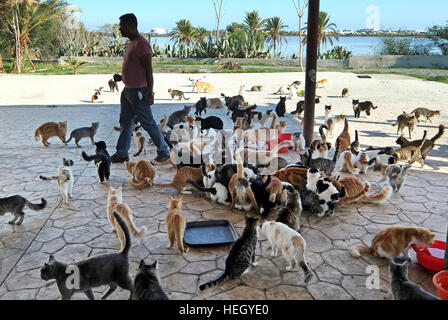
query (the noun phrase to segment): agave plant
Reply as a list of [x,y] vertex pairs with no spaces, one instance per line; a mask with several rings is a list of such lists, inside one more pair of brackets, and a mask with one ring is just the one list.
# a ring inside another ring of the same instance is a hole
[[352,56],[352,52],[348,50],[342,46],[335,46],[334,48],[330,49],[319,57],[321,59],[336,59],[347,60]]

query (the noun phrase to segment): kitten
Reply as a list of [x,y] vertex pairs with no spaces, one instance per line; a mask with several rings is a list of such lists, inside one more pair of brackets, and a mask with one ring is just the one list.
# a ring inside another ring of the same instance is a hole
[[425,108],[418,108],[411,112],[411,114],[415,114],[416,117],[418,122],[420,122],[419,118],[422,116],[426,118],[426,122],[428,122],[428,121],[432,123],[432,122],[431,118],[435,116],[440,116],[441,112],[439,111],[435,111]]
[[110,79],[108,83],[110,90],[110,92],[114,93],[116,89],[116,91],[119,92],[118,83],[116,82],[112,79]]
[[150,161],[146,160],[138,160],[140,161],[125,162],[125,167],[128,172],[132,174],[133,178],[128,180],[128,183],[134,188],[138,189],[142,189],[153,186],[153,184],[156,173],[156,171]]
[[178,100],[182,100],[182,99],[186,100],[190,100],[190,98],[186,98],[184,92],[179,90],[168,89],[168,92],[171,96],[171,100],[174,100],[175,97],[178,97]]
[[305,150],[305,146],[306,144],[304,136],[302,132],[297,132],[292,135],[292,141],[294,145],[293,151],[303,152]]
[[365,111],[368,117],[369,116],[371,115],[371,111],[372,109],[374,110],[378,109],[378,106],[374,106],[372,102],[368,101],[363,102],[359,102],[359,100],[353,100],[353,109],[355,113],[355,118],[360,118],[361,114],[361,112]]
[[202,166],[200,168],[182,167],[176,174],[171,183],[167,184],[154,184],[153,186],[157,188],[172,188],[177,189],[178,193],[187,194],[192,194],[191,191],[186,191],[191,188],[191,187],[187,180],[190,179],[195,182],[200,184],[203,181]]
[[312,274],[305,257],[306,245],[305,239],[296,231],[284,224],[279,222],[266,222],[260,225],[260,236],[266,237],[268,239],[272,249],[271,255],[275,258],[278,254],[278,249],[282,250],[284,256],[290,264],[286,267],[286,271],[292,271],[296,265],[299,264],[305,274],[305,282],[308,283],[312,278]]
[[131,300],[150,300],[154,301],[169,300],[161,285],[161,280],[159,272],[159,265],[157,261],[152,265],[146,265],[145,261],[141,260],[136,276],[134,280],[133,289]]
[[204,119],[199,117],[196,118],[196,122],[200,122],[200,129],[202,134],[203,130],[207,130],[206,136],[210,135],[209,134],[210,129],[214,129],[219,131],[224,129],[224,124],[222,120],[218,117],[214,116],[211,116]]
[[52,181],[56,180],[58,184],[61,196],[63,197],[63,202],[66,206],[68,203],[68,199],[72,197],[72,192],[74,181],[74,177],[71,169],[75,163],[71,160],[63,158],[63,164],[59,168],[58,172],[58,176],[48,177],[40,176],[40,179],[46,181]]
[[410,260],[406,259],[398,258],[394,258],[389,261],[389,269],[390,287],[392,296],[394,300],[440,300],[439,298],[433,295],[418,285],[409,280],[408,275],[408,269]]
[[[430,140],[425,140],[423,147],[421,149],[421,154],[424,161],[434,148],[435,147],[435,143],[443,136],[445,130],[445,126],[440,124],[439,128],[439,132]],[[421,140],[414,141],[410,141],[405,138],[404,136],[401,136],[397,139],[396,143],[402,147],[413,146],[417,146],[421,144]]]
[[14,215],[14,219],[8,222],[9,224],[14,225],[22,225],[24,218],[25,212],[24,214],[23,210],[26,205],[30,210],[39,211],[44,209],[48,203],[43,197],[40,204],[34,204],[30,202],[22,196],[17,195],[10,197],[0,199],[0,216],[6,215],[4,213],[10,212]]
[[279,117],[281,118],[285,116],[286,112],[286,97],[281,97],[279,102],[276,107],[276,112],[278,116]]
[[100,95],[101,95],[101,92],[97,91],[91,96],[91,98],[90,102],[93,103],[103,103],[103,101],[96,101],[98,100]]
[[203,111],[206,115],[207,113],[207,109],[206,111],[207,106],[207,102],[205,97],[203,97],[195,104],[196,110],[195,115],[199,117],[202,116]]
[[72,132],[69,139],[66,142],[67,145],[74,137],[76,145],[80,148],[79,141],[83,139],[84,138],[90,138],[92,145],[96,144],[95,143],[94,141],[94,137],[96,134],[97,130],[99,127],[99,122],[94,122],[91,127],[86,127],[77,129],[73,131]]
[[349,95],[349,90],[348,88],[344,88],[342,91],[342,98],[348,97]]
[[166,226],[169,239],[169,249],[171,249],[174,245],[176,243],[179,251],[182,256],[184,252],[185,253],[189,252],[189,248],[184,248],[183,242],[184,234],[186,226],[186,221],[184,216],[182,212],[182,208],[183,196],[177,199],[170,197],[169,207],[167,216],[165,220],[166,222]]
[[233,245],[226,259],[226,264],[224,273],[216,280],[200,285],[199,289],[202,291],[206,289],[219,284],[225,281],[239,278],[247,272],[252,264],[255,265],[256,247],[258,240],[258,226],[259,222],[257,218],[253,218],[246,216],[246,224],[242,235]]
[[122,219],[124,219],[131,231],[134,237],[140,238],[144,235],[146,231],[146,227],[142,226],[139,230],[135,225],[132,218],[132,211],[128,205],[123,202],[122,195],[123,188],[121,187],[117,189],[109,188],[108,194],[107,205],[107,209],[108,219],[110,223],[118,237],[120,241],[122,250],[126,246],[127,242],[125,238],[125,234],[122,229],[118,226],[118,222],[115,218],[113,213],[119,214]]
[[416,227],[398,226],[400,225],[387,228],[377,234],[372,241],[371,246],[359,245],[351,248],[350,253],[352,257],[359,257],[363,254],[366,254],[389,259],[395,258],[403,253],[405,258],[409,258],[408,254],[410,247],[414,244],[421,246],[429,246],[433,244],[435,236],[429,229],[421,227]]
[[347,117],[345,120],[345,126],[343,131],[339,136],[336,141],[340,143],[340,151],[342,152],[350,150],[351,140],[351,138],[349,132],[349,123]]
[[280,222],[290,227],[290,228],[299,232],[300,230],[300,219],[302,210],[302,206],[301,199],[299,192],[294,190],[294,192],[287,191],[287,200],[285,205],[279,210],[277,215],[276,222]]
[[204,93],[208,92],[212,92],[214,89],[212,85],[210,83],[201,81],[197,81],[194,85],[192,93],[193,92],[195,92],[195,90],[199,93],[200,93],[202,89],[203,94]]
[[171,129],[173,129],[176,124],[179,124],[185,122],[185,118],[189,115],[191,108],[191,106],[185,106],[183,110],[177,111],[170,115],[168,121],[166,125]]
[[403,114],[402,114],[397,117],[397,122],[391,126],[394,126],[392,127],[398,126],[397,133],[397,135],[399,135],[401,130],[401,134],[403,135],[403,131],[405,127],[409,127],[409,136],[411,140],[412,138],[412,133],[417,125],[418,121],[416,116],[415,115],[413,116],[405,113],[404,111]]
[[251,91],[254,92],[261,92],[263,88],[264,87],[260,85],[258,86],[252,86]]
[[[90,300],[94,300],[92,288],[109,285],[110,287],[106,294],[101,298],[104,300],[116,290],[118,286],[132,293],[133,287],[132,280],[129,275],[129,258],[128,256],[131,243],[129,232],[125,223],[121,217],[114,211],[114,215],[123,231],[125,235],[125,247],[118,253],[112,253],[95,256],[69,265],[55,260],[54,256],[50,255],[49,260],[41,269],[41,278],[46,281],[55,279],[60,293],[62,300],[70,300],[74,293],[83,291]],[[72,284],[73,270],[73,268],[78,271],[79,279],[79,288],[67,288],[68,283]]]
[[388,180],[394,191],[399,191],[404,183],[407,176],[410,165],[405,166],[399,165],[388,165],[380,164],[379,167],[375,166],[375,171],[381,170],[382,178],[375,184],[379,184]]
[[94,160],[97,170],[99,178],[99,182],[102,183],[106,180],[109,181],[110,176],[111,158],[107,150],[106,142],[102,141],[95,143],[96,147],[95,155],[89,157],[83,150],[82,155],[84,160],[89,162]]
[[424,134],[424,135],[421,141],[420,145],[414,146],[410,145],[406,147],[400,149],[393,152],[393,155],[396,161],[396,162],[401,161],[407,161],[411,165],[416,162],[420,162],[421,166],[421,168],[424,168],[424,159],[421,154],[421,149],[424,145],[427,134],[427,132],[425,129]]
[[245,85],[242,85],[240,86],[239,95],[243,96],[244,91],[245,87]]
[[138,126],[134,128],[134,134],[133,132],[134,141],[139,151],[135,154],[134,153],[134,157],[138,157],[142,152],[146,155],[146,138],[141,130],[139,126]]
[[327,120],[325,125],[328,127],[328,135],[329,137],[333,137],[333,134],[336,126],[346,120],[346,115],[341,115],[333,117],[332,117]]
[[65,122],[49,122],[42,125],[35,130],[34,140],[35,139],[36,143],[40,138],[45,147],[48,147],[50,144],[47,140],[52,137],[57,137],[65,144],[66,144],[65,135],[66,137],[67,129],[67,121],[63,121]]
[[325,105],[325,121],[329,121],[327,120],[331,117],[332,105]]
[[221,109],[224,108],[224,105],[220,98],[212,98],[211,99],[207,99],[207,108]]

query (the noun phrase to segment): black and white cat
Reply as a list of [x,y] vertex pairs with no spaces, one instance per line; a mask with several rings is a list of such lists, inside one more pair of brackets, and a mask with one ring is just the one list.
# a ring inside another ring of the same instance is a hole
[[157,261],[152,265],[146,265],[144,260],[141,260],[137,274],[134,280],[134,285],[131,300],[152,300],[154,301],[169,300],[161,285],[161,281],[159,271],[158,263]]
[[14,225],[21,225],[23,222],[25,213],[23,211],[24,207],[26,206],[32,210],[37,211],[43,210],[46,206],[47,202],[43,197],[40,204],[34,204],[30,202],[25,198],[21,196],[17,195],[9,197],[0,199],[0,216],[4,216],[7,212],[11,212],[14,216],[14,220],[9,221],[9,224]]
[[207,130],[206,136],[208,136],[210,131],[210,129],[219,130],[217,131],[223,130],[224,126],[224,125],[223,121],[219,118],[215,116],[211,116],[204,119],[200,117],[196,117],[195,121],[200,123],[200,129],[201,133],[205,130]]
[[107,144],[103,141],[95,143],[96,147],[96,154],[92,156],[88,156],[85,152],[82,152],[82,156],[84,160],[89,162],[94,160],[96,165],[99,178],[99,183],[103,183],[105,180],[109,182],[110,176],[111,158],[107,150]]

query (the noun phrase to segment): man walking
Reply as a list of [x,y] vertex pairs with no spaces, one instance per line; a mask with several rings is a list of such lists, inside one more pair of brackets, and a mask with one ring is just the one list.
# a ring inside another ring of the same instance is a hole
[[156,162],[165,162],[169,157],[169,149],[159,128],[153,117],[151,107],[154,103],[153,87],[152,50],[151,46],[145,38],[139,34],[137,27],[137,17],[133,14],[126,14],[120,17],[120,31],[123,37],[129,38],[130,42],[124,56],[122,75],[114,75],[114,81],[123,81],[125,87],[121,95],[120,128],[120,134],[116,148],[116,152],[111,158],[113,163],[120,163],[129,161],[128,154],[133,133],[133,126],[135,116],[139,120],[142,126],[149,134],[157,149],[157,157],[153,160]]

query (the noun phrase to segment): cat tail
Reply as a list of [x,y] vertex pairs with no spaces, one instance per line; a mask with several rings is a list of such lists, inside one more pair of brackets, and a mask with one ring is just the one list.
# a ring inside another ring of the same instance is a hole
[[434,143],[443,136],[445,130],[445,126],[444,125],[440,125],[439,127],[439,131],[437,135],[431,139],[431,142]]
[[396,123],[392,125],[394,127],[398,125],[398,120]]
[[137,238],[141,238],[145,233],[147,229],[145,228],[147,227],[143,226],[139,229],[136,227],[130,215],[123,215],[122,217],[126,222],[133,236]]
[[39,176],[40,179],[46,181],[51,181],[58,180],[58,176],[49,177],[45,177],[41,175],[42,176]]
[[373,196],[370,196],[366,195],[362,200],[364,201],[376,203],[381,203],[387,200],[392,196],[393,192],[393,190],[391,186],[386,186],[377,194]]
[[168,120],[168,117],[165,113],[163,121],[160,123],[159,128],[161,131],[165,131],[164,130],[167,124]]
[[183,243],[182,231],[180,226],[181,224],[181,218],[179,215],[175,215],[174,218],[174,229],[176,241],[176,243],[178,247],[179,252],[180,252],[182,256],[184,252],[185,253],[189,251],[189,248],[184,248]]
[[351,152],[347,152],[344,156],[345,161],[347,166],[348,171],[352,174],[356,175],[359,174],[360,170],[357,168],[355,168],[352,162],[352,157]]
[[355,246],[350,249],[350,255],[353,257],[357,258],[361,256],[361,254],[364,254],[373,255],[374,251],[371,247],[363,245],[357,245],[359,246]]
[[427,130],[424,131],[424,137],[423,135],[422,141],[419,147],[420,150],[424,145],[426,141],[427,134]]
[[174,188],[173,184],[171,183],[169,184],[153,184],[153,187],[158,188]]
[[347,118],[345,120],[345,126],[343,132],[349,132],[349,122]]
[[241,152],[245,151],[243,150],[245,149],[241,148],[237,150],[235,154],[235,159],[237,163],[237,173],[238,179],[243,179],[245,178],[244,173],[244,165],[241,156]]
[[120,226],[125,236],[125,243],[124,247],[120,253],[127,256],[130,248],[131,248],[131,239],[128,227],[127,227],[126,223],[118,212],[114,210],[113,214],[115,218]]
[[150,178],[145,178],[144,180],[138,183],[136,183],[132,180],[134,179],[128,179],[128,183],[135,189],[142,189],[148,187],[148,185],[151,186],[151,183],[145,180]]
[[340,139],[337,139],[336,145],[336,149],[333,160],[333,163],[336,163],[338,161],[340,154],[340,148],[341,142],[340,144]]
[[326,143],[327,138],[325,133],[324,130],[325,128],[328,132],[329,129],[327,125],[323,125],[319,128],[319,132],[321,137],[322,143]]
[[223,273],[219,278],[213,281],[211,281],[207,283],[200,285],[199,290],[202,291],[213,286],[215,286],[231,278],[225,273]]
[[[90,162],[97,159],[98,157],[97,155],[89,156],[83,151],[82,154],[83,159],[86,161]],[[67,142],[68,143],[70,140],[67,141]],[[101,160],[103,160],[102,158]]]
[[25,199],[25,202],[26,206],[32,210],[37,211],[43,210],[46,207],[47,203],[47,202],[43,197],[40,204],[34,204]]
[[409,114],[413,114],[417,112],[418,110],[418,108],[416,109]]
[[139,151],[135,154],[134,153],[134,157],[136,157],[141,156],[139,155],[143,152],[144,148],[144,145],[142,145]]
[[71,134],[69,139],[63,142],[66,144],[70,142],[73,138],[73,135]]
[[290,149],[294,148],[294,144],[290,141],[284,141],[277,146],[271,151],[269,152],[274,155],[278,154],[278,152],[281,148],[285,147],[289,147]]
[[216,195],[217,191],[216,188],[205,188],[201,186],[197,183],[194,181],[190,179],[187,179],[187,183],[191,184],[194,187],[198,190],[202,192],[206,192],[211,193],[214,195]]
[[339,203],[337,203],[336,207],[340,207],[344,205],[344,204],[353,203],[358,201],[364,198],[370,190],[371,187],[369,183],[367,181],[364,190],[362,191],[358,194],[352,197],[343,197]]

